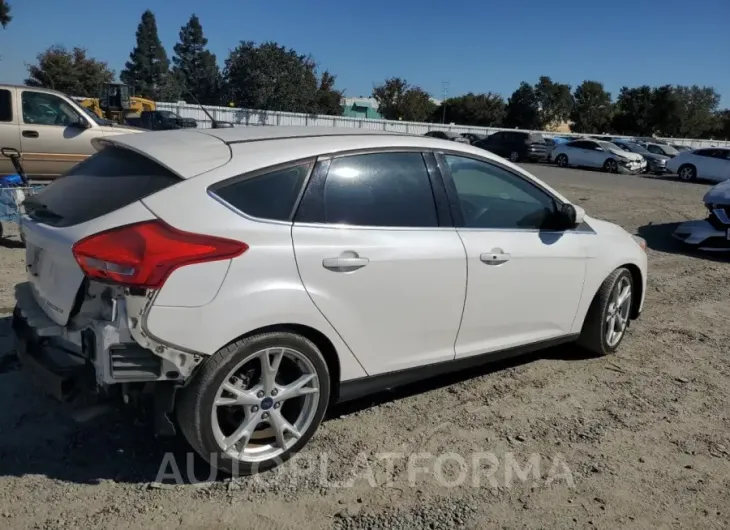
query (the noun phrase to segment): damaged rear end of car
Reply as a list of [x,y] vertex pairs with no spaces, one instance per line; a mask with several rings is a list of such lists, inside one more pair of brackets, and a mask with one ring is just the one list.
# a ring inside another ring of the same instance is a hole
[[[27,281],[17,285],[13,322],[19,359],[31,378],[58,400],[71,401],[80,396],[106,399],[121,395],[125,403],[148,395],[154,398],[156,426],[160,435],[175,432],[167,416],[173,406],[175,389],[184,383],[206,356],[154,338],[145,325],[152,305],[170,277],[181,268],[215,266],[209,272],[222,283],[227,271],[226,262],[248,250],[245,243],[176,229],[154,214],[143,202],[194,176],[226,164],[231,158],[229,146],[215,137],[191,131],[170,139],[156,138],[158,148],[142,152],[143,137],[150,133],[97,141],[97,153],[27,201],[21,227],[26,240]],[[214,278],[203,286],[216,295]],[[186,137],[192,149],[185,149]]]

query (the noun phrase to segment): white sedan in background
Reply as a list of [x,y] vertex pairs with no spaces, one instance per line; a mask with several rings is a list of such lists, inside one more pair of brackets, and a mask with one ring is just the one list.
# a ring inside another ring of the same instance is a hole
[[677,174],[681,180],[690,181],[698,179],[702,179],[715,182],[721,182],[730,179],[730,148],[714,148],[703,148],[690,151],[681,152],[667,162],[667,169],[672,172]]
[[559,167],[567,167],[571,166],[601,168],[605,171],[612,173],[641,173],[646,168],[647,162],[641,155],[625,151],[610,142],[587,139],[581,139],[556,146],[550,153],[550,160],[554,161]]

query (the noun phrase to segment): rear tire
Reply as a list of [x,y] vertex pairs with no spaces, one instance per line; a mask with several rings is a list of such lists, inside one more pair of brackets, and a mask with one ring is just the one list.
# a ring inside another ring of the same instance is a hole
[[578,343],[582,348],[599,355],[607,355],[615,352],[621,343],[629,325],[634,293],[633,277],[627,268],[621,267],[612,272],[604,281],[594,298],[586,316]]
[[514,163],[515,163],[519,162],[520,158],[520,156],[518,152],[516,151],[512,151],[509,156],[509,160]]
[[[190,383],[182,389],[176,410],[177,420],[183,434],[195,451],[210,464],[231,475],[249,475],[275,467],[289,459],[309,441],[321,422],[327,408],[330,396],[330,377],[326,361],[314,343],[299,335],[287,332],[272,332],[253,336],[237,341],[215,353],[197,372]],[[265,366],[270,369],[271,378],[265,376]]]
[[693,181],[697,179],[697,171],[695,166],[691,164],[684,164],[679,168],[678,173],[679,179],[688,182]]
[[555,161],[558,166],[562,168],[567,168],[568,166],[568,159],[567,155],[563,154],[560,154],[556,157]]

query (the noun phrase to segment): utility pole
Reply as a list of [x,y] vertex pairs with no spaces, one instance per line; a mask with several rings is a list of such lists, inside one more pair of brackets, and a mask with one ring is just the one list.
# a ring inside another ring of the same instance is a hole
[[445,122],[446,103],[445,103],[447,96],[448,91],[449,83],[448,81],[443,81],[442,84],[442,124],[446,123]]

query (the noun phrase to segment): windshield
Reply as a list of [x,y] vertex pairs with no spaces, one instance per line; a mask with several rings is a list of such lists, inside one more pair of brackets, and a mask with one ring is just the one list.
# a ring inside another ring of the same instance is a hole
[[625,145],[628,150],[635,153],[644,154],[648,154],[649,152],[647,149],[640,145],[632,142],[626,142],[622,145]]
[[598,144],[605,150],[615,150],[624,151],[618,146],[610,142],[602,141],[597,141]]
[[672,147],[668,145],[665,145],[657,144],[659,147],[665,154],[670,155],[674,155],[678,154],[678,151]]
[[176,119],[180,117],[175,113],[171,111],[158,111],[158,113],[161,117],[171,119]]

